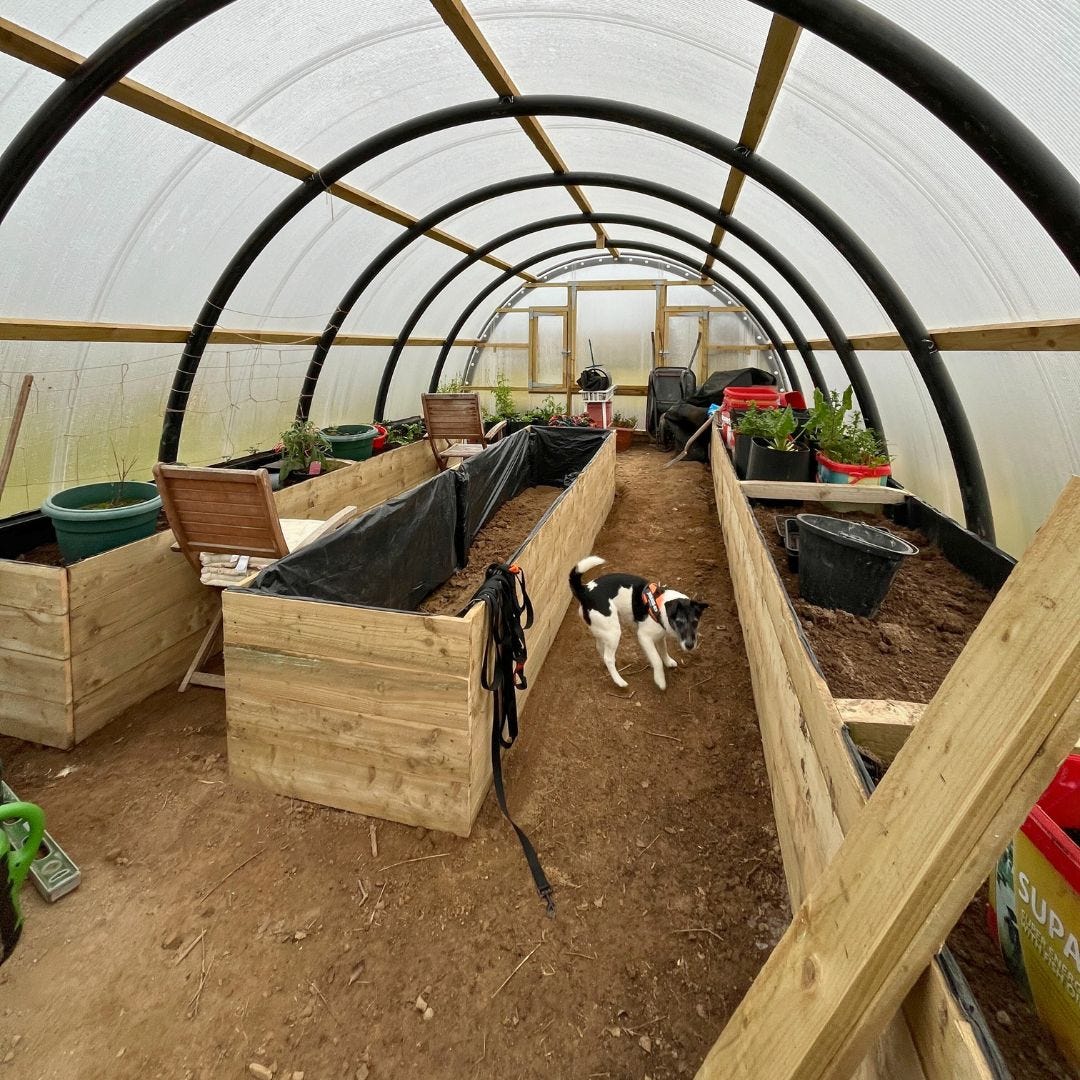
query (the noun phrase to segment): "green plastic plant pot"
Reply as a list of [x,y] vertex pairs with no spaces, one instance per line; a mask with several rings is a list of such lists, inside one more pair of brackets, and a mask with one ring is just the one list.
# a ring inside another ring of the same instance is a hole
[[331,443],[333,458],[359,461],[368,459],[372,455],[373,443],[380,433],[373,425],[338,425],[333,428],[334,435],[325,430],[320,433]]
[[140,502],[113,508],[85,509],[89,505],[105,502],[115,497],[121,485],[114,483],[85,485],[65,490],[47,498],[42,505],[42,512],[52,520],[61,552],[66,562],[71,563],[152,535],[162,502],[153,483],[128,481],[122,485],[125,497],[140,496]]

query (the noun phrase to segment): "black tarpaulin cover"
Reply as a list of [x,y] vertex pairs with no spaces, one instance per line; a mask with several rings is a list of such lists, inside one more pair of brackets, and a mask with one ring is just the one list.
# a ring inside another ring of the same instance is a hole
[[355,521],[272,565],[257,577],[250,589],[267,594],[412,611],[432,592],[466,564],[469,546],[482,527],[502,505],[532,485],[562,486],[566,477],[585,468],[611,432],[593,429],[537,427],[524,430],[506,438],[461,465],[363,513]]

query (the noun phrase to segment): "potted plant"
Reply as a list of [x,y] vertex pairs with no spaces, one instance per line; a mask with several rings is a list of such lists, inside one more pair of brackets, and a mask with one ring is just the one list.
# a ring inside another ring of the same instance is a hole
[[504,373],[500,371],[497,375],[495,388],[491,391],[494,401],[494,407],[492,411],[484,413],[485,431],[500,422],[506,421],[505,434],[512,434],[524,428],[530,421],[516,409],[512,391]]
[[592,427],[592,421],[590,416],[586,413],[580,414],[555,414],[548,421],[547,426],[552,427]]
[[811,450],[794,438],[798,426],[791,407],[782,409],[765,410],[761,414],[759,423],[765,426],[764,435],[752,436],[747,467],[747,479],[787,482],[809,480],[811,468]]
[[819,482],[839,484],[859,484],[884,485],[891,474],[891,466],[878,433],[863,424],[860,413],[852,410],[852,389],[850,385],[841,396],[832,391],[829,400],[816,388],[814,392],[814,404],[805,428],[817,448],[817,474]]
[[328,454],[331,448],[330,442],[310,420],[304,421],[297,419],[291,426],[281,433],[277,449],[282,452],[279,476],[281,486],[285,487],[321,473],[328,468]]
[[636,418],[626,416],[616,411],[612,417],[612,424],[616,433],[616,452],[620,453],[630,449],[634,430],[636,423]]
[[385,434],[385,428],[380,429],[380,425],[355,424],[353,425],[339,425],[322,429],[321,434],[329,445],[331,455],[334,459],[356,461],[367,460],[372,454],[376,440]]
[[773,409],[761,410],[755,403],[751,403],[748,409],[740,415],[735,427],[735,440],[732,454],[733,462],[737,475],[741,478],[746,478],[751,445],[753,437],[768,438],[771,432],[771,414],[778,410]]
[[128,480],[128,476],[135,463],[119,456],[113,447],[113,455],[118,481],[77,486],[57,493],[45,499],[40,509],[52,520],[63,559],[69,563],[107,551],[153,534],[162,502],[153,483]]

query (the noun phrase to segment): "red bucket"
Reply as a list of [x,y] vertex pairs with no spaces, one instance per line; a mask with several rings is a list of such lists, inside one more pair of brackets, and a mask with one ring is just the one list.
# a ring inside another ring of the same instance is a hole
[[762,410],[778,408],[779,402],[779,392],[773,387],[754,386],[750,387],[741,387],[736,386],[725,388],[721,409],[721,425],[722,437],[730,450],[734,448],[734,428],[740,414],[746,411],[752,403]]
[[373,452],[381,451],[385,446],[388,436],[388,431],[383,425],[376,423],[374,425],[378,433],[372,445]]

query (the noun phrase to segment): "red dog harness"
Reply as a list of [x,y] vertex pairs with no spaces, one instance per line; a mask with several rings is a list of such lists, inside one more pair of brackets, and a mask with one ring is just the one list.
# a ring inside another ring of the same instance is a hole
[[642,597],[646,604],[650,615],[653,619],[659,623],[661,622],[660,607],[664,602],[663,597],[666,588],[655,582],[647,585],[643,591]]

